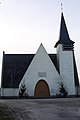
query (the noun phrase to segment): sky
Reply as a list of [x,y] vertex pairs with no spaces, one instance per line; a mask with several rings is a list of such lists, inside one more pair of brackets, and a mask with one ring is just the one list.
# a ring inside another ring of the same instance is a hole
[[61,3],[63,3],[63,12],[65,19],[66,23],[70,38],[72,40],[75,42],[75,46],[74,46],[76,61],[77,64],[79,77],[80,77],[80,12],[80,0],[0,0],[0,79],[1,77],[2,63],[2,59],[3,51],[5,51],[5,54],[21,54],[36,53],[37,50],[40,44],[43,43],[43,45],[48,53],[56,53],[56,49],[54,47],[55,43],[58,41],[59,37],[60,22],[61,16]]

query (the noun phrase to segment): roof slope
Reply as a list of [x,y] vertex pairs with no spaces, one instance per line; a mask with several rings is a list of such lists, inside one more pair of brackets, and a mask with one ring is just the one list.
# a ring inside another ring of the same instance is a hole
[[26,54],[28,55],[20,54],[5,54],[3,55],[3,59],[2,74],[2,81],[1,85],[4,89],[4,87],[6,88],[10,87],[8,88],[17,88],[19,83],[20,83],[20,81],[29,65],[34,56],[34,54]]

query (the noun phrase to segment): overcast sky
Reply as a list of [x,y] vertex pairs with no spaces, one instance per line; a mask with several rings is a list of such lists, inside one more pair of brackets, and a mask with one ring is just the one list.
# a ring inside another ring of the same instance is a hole
[[2,62],[2,54],[4,50],[6,54],[7,53],[10,54],[10,53],[14,54],[21,53],[36,53],[37,50],[41,42],[43,44],[45,48],[48,53],[55,53],[56,51],[54,47],[55,43],[58,41],[59,35],[60,24],[61,14],[61,8],[60,4],[63,3],[63,11],[65,19],[69,34],[70,38],[75,42],[75,47],[74,45],[76,59],[77,63],[79,76],[80,76],[80,0],[0,0],[1,4],[0,5],[0,68],[1,70]]

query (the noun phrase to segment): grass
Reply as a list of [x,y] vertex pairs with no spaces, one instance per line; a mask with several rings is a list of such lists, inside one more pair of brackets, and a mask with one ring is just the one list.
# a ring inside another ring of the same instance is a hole
[[1,104],[0,105],[0,120],[15,120],[14,116],[12,112],[7,105]]

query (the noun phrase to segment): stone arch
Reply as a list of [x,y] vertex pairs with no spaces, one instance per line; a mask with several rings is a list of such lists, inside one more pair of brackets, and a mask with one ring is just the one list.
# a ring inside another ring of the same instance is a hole
[[46,81],[42,79],[38,81],[35,87],[35,89],[34,96],[37,97],[49,97],[50,96],[50,92],[49,87]]

